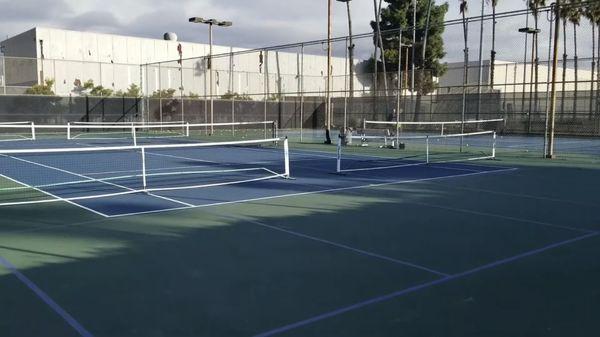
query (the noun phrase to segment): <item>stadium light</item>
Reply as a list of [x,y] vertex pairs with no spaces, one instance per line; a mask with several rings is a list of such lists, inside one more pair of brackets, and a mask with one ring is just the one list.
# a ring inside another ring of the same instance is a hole
[[[518,28],[518,32],[523,33],[527,35],[531,34],[533,36],[533,40],[531,54],[532,58],[531,63],[531,75],[529,95],[528,125],[528,131],[531,132],[532,124],[532,101],[533,87],[534,65],[538,59],[535,51],[536,41],[537,41],[538,35],[542,30],[530,27]],[[525,97],[526,80],[526,76],[524,76],[523,81],[523,102]],[[524,63],[524,74],[526,74],[527,64],[527,59],[525,56]],[[537,85],[536,88],[537,91]]]
[[208,65],[210,81],[210,100],[211,136],[214,132],[214,109],[213,86],[213,80],[212,61],[213,37],[212,28],[214,25],[222,27],[229,27],[234,24],[230,21],[222,21],[215,19],[205,19],[201,17],[192,17],[187,20],[191,23],[198,23],[205,24],[209,25],[209,46]]
[[335,0],[342,3],[346,3],[347,11],[348,22],[349,40],[348,50],[349,62],[349,71],[350,75],[349,82],[350,97],[353,98],[354,96],[354,50],[355,46],[353,42],[352,24],[351,11],[350,4],[351,0]]

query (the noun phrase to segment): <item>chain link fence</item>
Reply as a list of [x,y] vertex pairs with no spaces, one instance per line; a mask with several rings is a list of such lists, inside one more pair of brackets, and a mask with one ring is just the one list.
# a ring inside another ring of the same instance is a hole
[[[505,119],[498,129],[500,153],[543,157],[551,94],[553,16],[549,7],[539,11],[537,34],[520,34],[517,27],[533,25],[533,16],[525,11],[499,15],[496,22],[498,32],[494,62],[484,56],[478,61],[479,18],[468,19],[465,26],[459,20],[445,22],[446,55],[443,61],[444,72],[425,69],[417,62],[412,63],[412,47],[403,43],[396,52],[376,50],[372,33],[332,40],[331,79],[327,75],[327,41],[309,42],[143,65],[122,65],[27,59],[2,58],[0,72],[0,120],[5,121],[32,121],[44,123],[65,123],[70,121],[137,122],[162,122],[185,121],[190,123],[276,121],[282,133],[297,141],[323,142],[327,124],[334,130],[345,128],[360,129],[365,120],[427,122]],[[556,72],[556,151],[559,156],[600,161],[600,73],[598,64],[600,49],[598,29],[584,20],[578,25],[564,24],[567,31],[560,34],[560,58]],[[139,97],[87,97],[76,91],[77,80],[89,79],[98,79],[97,84],[119,91],[133,85],[139,88]],[[47,97],[20,95],[31,85],[39,84],[43,78],[54,78],[56,92],[68,91],[69,95]],[[381,33],[391,42],[411,35],[411,27]],[[484,32],[489,35],[493,22],[487,15],[484,19]],[[465,28],[470,30],[467,48],[460,43]],[[481,55],[490,55],[490,41],[484,40]],[[573,41],[577,31],[578,49]]]

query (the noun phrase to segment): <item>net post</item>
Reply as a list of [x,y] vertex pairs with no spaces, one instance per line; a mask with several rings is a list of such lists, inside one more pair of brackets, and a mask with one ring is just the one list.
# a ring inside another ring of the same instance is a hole
[[341,173],[341,165],[342,147],[342,140],[341,136],[342,135],[338,136],[337,150],[336,165],[337,163],[336,171],[337,173]]
[[36,136],[35,123],[33,122],[31,122],[31,134],[32,140],[36,140]]
[[[396,149],[400,150],[400,122],[398,121],[396,121]],[[399,114],[399,112],[396,113]]]
[[429,135],[427,135],[426,138],[426,163],[429,164],[430,162],[430,146]]
[[71,140],[71,124],[69,121],[67,124],[67,140]]
[[133,145],[136,146],[137,146],[137,136],[135,124],[131,123],[131,132],[133,140]]
[[443,128],[445,128],[445,124],[443,123],[441,123],[441,134],[443,137],[445,129]]
[[188,122],[186,122],[186,126],[185,127],[186,129],[185,133],[186,137],[188,137],[189,139],[190,135],[190,123]]
[[285,178],[289,178],[291,177],[290,170],[289,151],[289,142],[287,136],[284,140],[284,155],[285,171],[284,176]]
[[496,157],[496,149],[497,133],[495,132],[493,132],[493,136],[492,151],[492,159],[495,159]]
[[147,189],[147,184],[146,169],[146,165],[145,148],[143,147],[141,147],[142,165],[142,174],[143,186],[143,190],[146,191]]

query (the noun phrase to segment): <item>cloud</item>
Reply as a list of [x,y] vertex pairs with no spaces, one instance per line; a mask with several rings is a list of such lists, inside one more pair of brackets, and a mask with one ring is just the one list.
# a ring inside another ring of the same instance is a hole
[[27,22],[44,21],[49,20],[55,17],[59,17],[72,12],[71,8],[65,1],[59,0],[46,1],[43,8],[40,8],[40,2],[35,0],[25,0],[15,1],[10,0],[6,1],[0,1],[0,8],[3,8],[0,12],[0,21],[8,22],[12,24],[17,24],[21,22]]
[[[250,48],[255,48],[321,39],[327,37],[327,1],[323,0],[226,0],[182,0],[175,3],[155,0],[106,0],[102,1],[58,0],[45,1],[41,11],[39,0],[0,0],[0,36],[14,35],[36,26],[45,26],[154,38],[161,38],[166,31],[176,32],[183,41],[207,43],[207,27],[188,23],[187,19],[192,16],[198,16],[234,21],[234,26],[227,28],[215,28],[214,39],[216,44]],[[525,48],[523,35],[516,32],[517,27],[525,26],[525,17],[498,20],[497,44],[498,60],[522,60]],[[353,0],[351,4],[355,34],[370,32],[369,22],[373,19],[373,2],[366,0]],[[447,27],[444,37],[448,61],[463,61],[462,25]],[[347,21],[345,4],[333,0],[333,36],[343,36],[347,34]],[[479,29],[478,24],[470,24],[470,59],[478,59]],[[373,47],[371,38],[356,40],[358,56],[367,57],[372,53]],[[500,1],[496,11],[501,12],[525,8],[522,1]],[[489,59],[491,27],[489,21],[485,26],[483,57]],[[544,16],[540,22],[542,30],[539,43],[547,48],[548,34],[548,22]],[[458,1],[449,0],[450,8],[446,20],[459,18]],[[589,41],[592,33],[585,21],[579,31],[581,41]],[[580,57],[590,56],[591,51],[590,43],[580,43]],[[473,1],[468,14],[473,17],[479,15],[479,1]],[[342,43],[334,45],[335,56],[343,56],[345,48]],[[322,46],[312,46],[307,53],[324,53]],[[568,38],[569,49],[573,49],[572,38]],[[440,5],[442,0],[435,1]]]

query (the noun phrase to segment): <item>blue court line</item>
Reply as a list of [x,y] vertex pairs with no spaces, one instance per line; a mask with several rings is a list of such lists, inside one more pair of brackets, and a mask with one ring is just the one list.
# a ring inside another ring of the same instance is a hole
[[329,245],[347,250],[363,255],[373,257],[401,265],[421,270],[440,276],[446,277],[450,275],[424,266],[386,256],[376,253],[363,250],[346,245],[313,236],[290,230],[288,230],[275,226],[269,225],[265,223],[252,219],[219,213],[217,212],[210,212],[216,215],[237,220],[246,221],[256,225],[285,233],[295,236]]
[[269,331],[255,335],[254,337],[268,337],[309,325],[313,323],[333,317],[371,305],[380,303],[428,288],[462,278],[490,269],[532,256],[560,247],[600,235],[600,231],[592,233],[552,244],[507,258],[496,261],[467,271],[452,275],[436,280],[421,284],[388,294],[363,301],[325,313],[297,322],[273,329]]
[[0,255],[0,263],[21,281],[25,285],[31,290],[57,314],[73,328],[83,337],[93,337],[93,335],[88,331],[74,318],[51,298],[33,282],[18,270],[14,265]]

